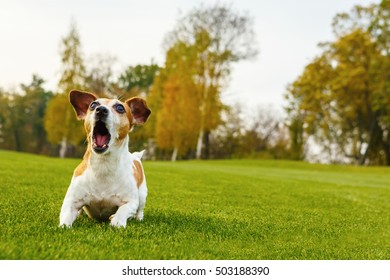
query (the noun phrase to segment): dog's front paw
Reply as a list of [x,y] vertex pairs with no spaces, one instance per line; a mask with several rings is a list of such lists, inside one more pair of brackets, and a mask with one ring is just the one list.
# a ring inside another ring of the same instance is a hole
[[118,219],[116,215],[112,215],[110,218],[111,222],[111,226],[116,227],[121,227],[125,228],[126,226],[127,221],[125,220]]
[[64,229],[68,229],[72,227],[72,224],[70,224],[60,223],[59,227]]
[[137,221],[143,221],[144,215],[143,211],[139,211],[136,215],[136,217],[135,217]]
[[67,216],[65,217],[61,215],[60,220],[59,227],[62,228],[71,228],[73,223],[71,219]]

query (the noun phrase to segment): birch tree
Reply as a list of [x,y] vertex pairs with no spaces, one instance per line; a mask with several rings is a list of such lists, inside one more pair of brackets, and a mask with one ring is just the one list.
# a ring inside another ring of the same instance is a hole
[[199,129],[197,137],[196,158],[200,159],[202,156],[202,149],[204,141],[208,143],[207,138],[210,132],[217,127],[220,122],[222,107],[220,98],[221,92],[226,84],[233,63],[246,59],[254,58],[258,52],[257,45],[253,38],[255,38],[252,19],[246,14],[234,11],[231,6],[218,3],[208,7],[203,5],[193,8],[190,12],[179,18],[175,27],[165,38],[165,49],[170,49],[180,41],[196,49],[197,61],[193,69],[186,69],[192,73],[192,78],[197,88],[199,117]]
[[[156,143],[159,148],[171,150],[172,152],[171,160],[175,161],[178,156],[182,156],[189,152],[196,144],[197,132],[199,129],[199,106],[196,86],[192,78],[192,74],[189,70],[194,68],[193,64],[197,62],[194,53],[194,49],[183,42],[179,42],[169,50],[167,54],[165,66],[157,80],[160,84],[155,83],[154,88],[151,93],[152,103],[152,107],[157,106],[156,101],[160,100],[160,107],[157,111],[157,115],[155,127],[155,135]],[[158,95],[162,96],[159,99]]]
[[56,96],[50,101],[46,110],[44,124],[50,142],[54,144],[60,144],[60,157],[65,157],[69,144],[77,145],[85,138],[82,126],[75,118],[73,110],[68,101],[68,93],[73,89],[84,89],[85,85],[85,69],[81,47],[80,37],[75,22],[72,22],[68,35],[61,39],[60,52],[62,65],[61,68],[61,73]]

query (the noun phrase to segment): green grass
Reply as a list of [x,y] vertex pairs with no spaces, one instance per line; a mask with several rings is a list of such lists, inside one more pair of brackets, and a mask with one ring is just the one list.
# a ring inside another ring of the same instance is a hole
[[60,208],[74,168],[80,160],[64,160],[10,152],[0,151],[0,259],[390,259],[390,168],[313,165],[299,162],[250,160],[167,162],[145,162],[149,191],[144,222],[129,221],[126,229],[111,228],[108,223],[97,223],[83,215],[78,218],[71,229],[58,228]]

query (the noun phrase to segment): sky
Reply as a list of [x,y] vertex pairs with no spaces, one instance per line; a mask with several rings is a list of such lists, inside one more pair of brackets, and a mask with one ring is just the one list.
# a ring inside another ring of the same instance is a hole
[[[84,55],[87,60],[99,54],[109,55],[116,58],[115,71],[119,73],[129,66],[140,64],[149,64],[152,60],[160,65],[164,63],[165,55],[162,43],[165,35],[174,27],[179,15],[184,13],[203,2],[196,0],[137,0],[70,0],[66,1],[48,0],[0,0],[0,88],[7,90],[16,89],[20,83],[29,84],[34,72],[46,81],[45,88],[55,91],[61,65],[59,52],[60,40],[69,32],[71,19],[76,21],[81,40]],[[233,8],[241,12],[247,12],[254,20],[254,27],[259,54],[256,59],[249,61],[241,61],[233,65],[231,76],[222,96],[224,102],[231,105],[237,102],[252,110],[266,106],[281,108],[285,105],[284,96],[288,84],[293,82],[302,72],[304,68],[320,51],[318,43],[334,40],[331,24],[332,19],[337,13],[349,11],[355,5],[367,5],[380,2],[376,0],[239,0],[226,1],[218,0],[223,3],[231,3]],[[207,4],[216,1],[202,1]]]

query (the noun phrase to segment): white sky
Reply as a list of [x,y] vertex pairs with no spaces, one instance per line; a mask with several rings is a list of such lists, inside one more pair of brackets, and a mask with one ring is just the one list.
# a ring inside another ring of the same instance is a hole
[[[48,0],[0,0],[0,87],[4,89],[16,88],[20,83],[29,83],[34,72],[47,81],[46,87],[55,91],[60,65],[59,46],[61,38],[69,32],[71,17],[76,20],[82,43],[82,47],[86,58],[102,53],[117,57],[116,69],[120,71],[130,65],[150,63],[152,59],[160,65],[164,63],[164,53],[162,47],[163,36],[172,29],[180,11],[184,13],[201,2],[194,0],[127,0],[70,0],[66,1]],[[283,104],[283,97],[287,85],[295,80],[302,71],[304,66],[320,52],[317,43],[332,40],[331,23],[337,12],[347,12],[356,4],[366,5],[380,1],[358,0],[235,0],[227,2],[240,11],[247,11],[254,19],[258,45],[261,52],[255,61],[238,62],[234,67],[229,85],[222,96],[227,103],[241,102],[251,108],[270,105],[280,108]]]

